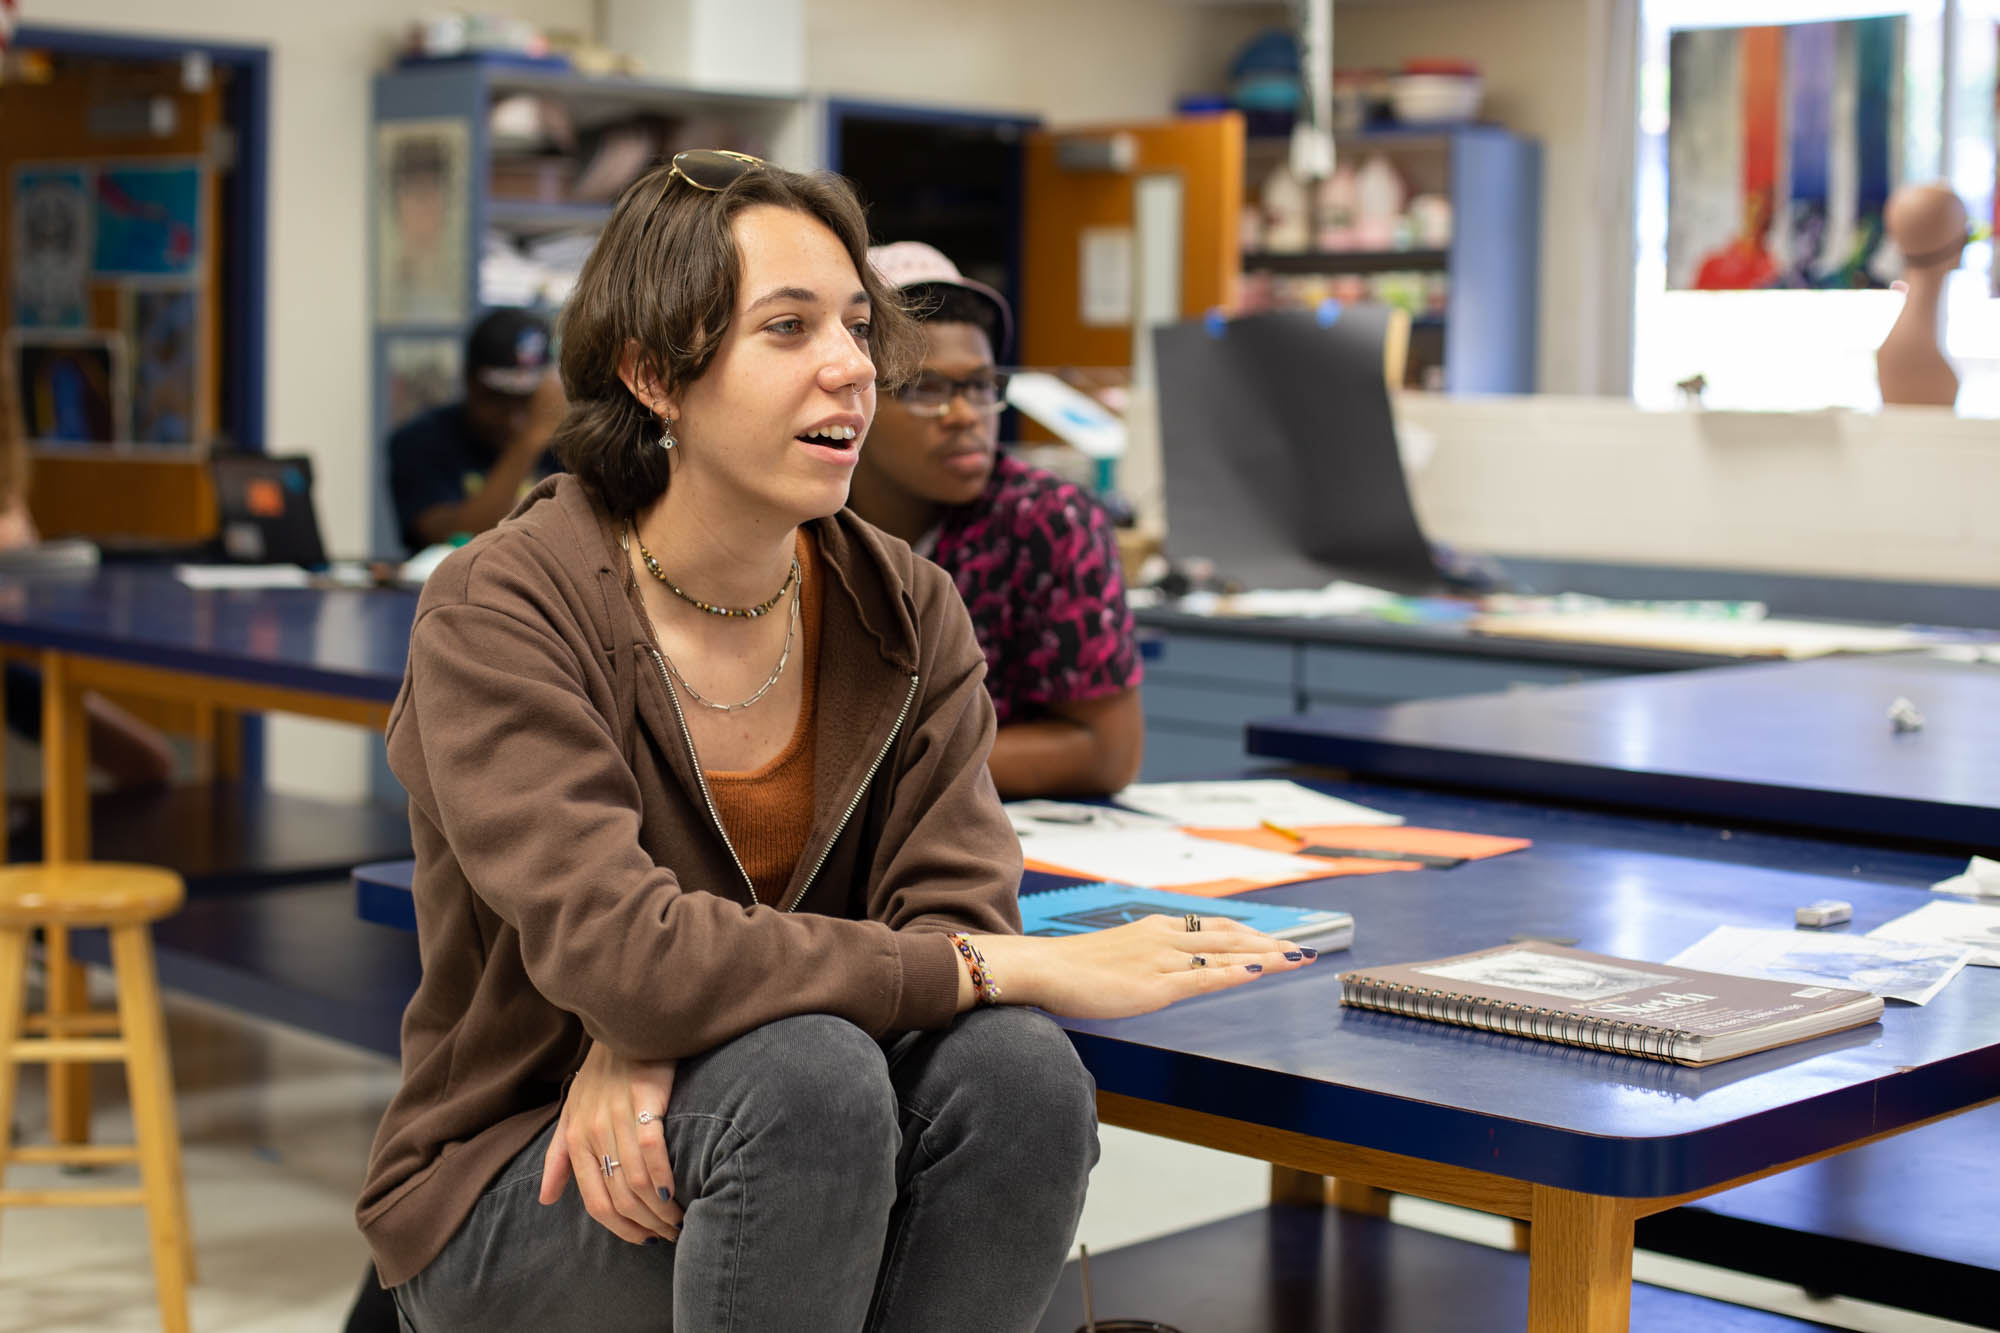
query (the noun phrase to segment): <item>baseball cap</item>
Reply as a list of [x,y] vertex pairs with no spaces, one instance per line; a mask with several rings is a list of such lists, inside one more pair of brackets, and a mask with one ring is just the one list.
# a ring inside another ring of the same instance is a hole
[[964,277],[954,263],[935,247],[923,242],[904,241],[871,247],[868,252],[869,263],[887,284],[898,291],[921,297],[923,289],[929,287],[954,288],[968,292],[979,298],[990,314],[986,329],[996,355],[1004,357],[1011,344],[1012,315],[1007,303],[998,291],[987,285]]
[[551,364],[551,330],[546,320],[530,310],[500,307],[489,312],[474,327],[467,342],[467,372],[470,379],[499,393],[522,395],[534,393]]

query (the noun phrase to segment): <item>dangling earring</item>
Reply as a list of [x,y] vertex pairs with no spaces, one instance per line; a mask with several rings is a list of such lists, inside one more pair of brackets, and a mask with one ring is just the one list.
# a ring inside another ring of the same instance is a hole
[[673,423],[671,417],[663,417],[663,429],[658,441],[659,447],[664,451],[669,451],[675,448],[678,442],[672,430]]

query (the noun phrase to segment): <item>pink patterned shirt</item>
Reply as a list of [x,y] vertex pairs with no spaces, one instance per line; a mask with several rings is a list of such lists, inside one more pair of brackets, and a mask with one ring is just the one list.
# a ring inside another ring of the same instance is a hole
[[1034,719],[1054,705],[1108,696],[1139,685],[1142,675],[1113,526],[1101,506],[1082,488],[1002,453],[983,493],[969,504],[945,511],[930,556],[954,578],[988,662],[987,684],[1000,725]]

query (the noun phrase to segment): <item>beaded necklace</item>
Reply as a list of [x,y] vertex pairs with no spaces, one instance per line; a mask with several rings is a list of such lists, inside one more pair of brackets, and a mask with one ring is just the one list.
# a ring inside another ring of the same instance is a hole
[[730,608],[708,603],[690,595],[678,587],[666,574],[639,537],[634,526],[632,533],[647,571],[670,590],[679,599],[692,605],[704,613],[723,617],[740,618],[758,618],[773,609],[786,592],[794,587],[801,576],[801,567],[795,555],[786,580],[772,596],[761,603],[745,608]]

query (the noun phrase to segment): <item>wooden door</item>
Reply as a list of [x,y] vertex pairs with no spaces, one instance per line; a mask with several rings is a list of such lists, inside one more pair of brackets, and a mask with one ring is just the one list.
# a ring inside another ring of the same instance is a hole
[[[1021,364],[1035,366],[1123,367],[1131,362],[1131,324],[1111,322],[1100,300],[1095,311],[1085,289],[1085,252],[1109,240],[1115,250],[1119,232],[1135,227],[1137,181],[1167,173],[1179,177],[1181,205],[1179,286],[1180,316],[1191,317],[1232,304],[1240,263],[1239,224],[1244,195],[1244,126],[1240,114],[1232,112],[1151,123],[1033,131],[1027,138],[1025,160],[1025,236]],[[1119,157],[1116,166],[1065,165],[1065,159]],[[1121,152],[1108,150],[1115,139]]]

